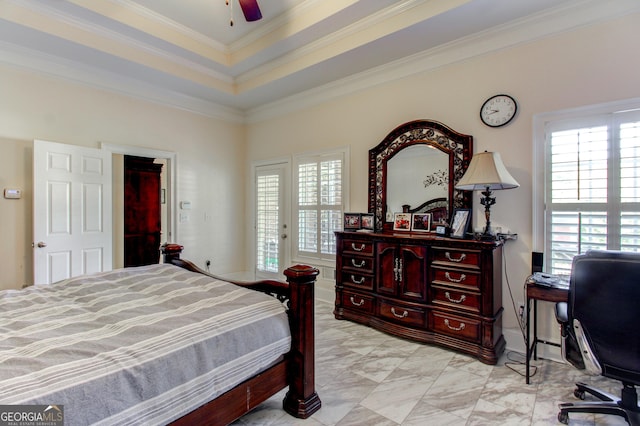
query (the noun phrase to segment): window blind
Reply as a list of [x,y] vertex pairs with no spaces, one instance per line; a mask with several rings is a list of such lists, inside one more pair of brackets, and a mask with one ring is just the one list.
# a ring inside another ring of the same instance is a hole
[[600,115],[583,119],[578,122],[550,122],[547,127],[547,156],[546,160],[547,180],[545,195],[546,215],[546,256],[550,272],[570,274],[573,257],[590,249],[602,249],[640,251],[640,119],[637,112]]
[[297,188],[297,210],[298,224],[297,254],[304,256],[309,256],[322,259],[332,259],[336,254],[335,237],[334,231],[341,230],[343,213],[344,155],[340,154],[306,156],[298,159],[297,164],[296,184]]
[[256,267],[258,271],[277,273],[279,268],[279,208],[280,176],[277,174],[266,174],[256,176]]

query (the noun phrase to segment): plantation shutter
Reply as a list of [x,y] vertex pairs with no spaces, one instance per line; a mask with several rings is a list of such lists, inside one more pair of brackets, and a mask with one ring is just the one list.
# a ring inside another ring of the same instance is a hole
[[329,260],[334,258],[336,252],[334,232],[342,229],[342,215],[344,210],[343,205],[344,157],[342,153],[328,155],[306,156],[298,158],[296,164],[296,175],[298,231],[297,250],[297,255]]
[[600,115],[580,120],[548,123],[546,131],[547,147],[547,179],[545,195],[546,213],[546,256],[550,272],[569,274],[573,257],[590,249],[600,249],[640,251],[640,117],[638,112]]

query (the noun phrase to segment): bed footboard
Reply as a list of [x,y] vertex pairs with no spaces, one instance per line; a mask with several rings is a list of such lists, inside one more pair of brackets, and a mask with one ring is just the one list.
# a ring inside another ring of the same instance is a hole
[[[210,274],[188,261],[179,258],[184,247],[177,244],[166,244],[161,247],[164,263],[169,263],[189,270],[234,283],[241,286],[270,294],[287,304],[292,339],[290,352],[287,357],[286,379],[289,389],[283,402],[283,407],[285,411],[297,418],[307,418],[321,408],[321,402],[315,388],[314,284],[319,271],[312,267],[305,265],[295,265],[284,271],[288,283],[272,280],[265,280],[253,282],[243,282],[230,280]],[[245,408],[244,412],[248,412],[253,407]],[[215,418],[221,413],[212,413]],[[204,405],[201,409],[205,408],[212,403]]]

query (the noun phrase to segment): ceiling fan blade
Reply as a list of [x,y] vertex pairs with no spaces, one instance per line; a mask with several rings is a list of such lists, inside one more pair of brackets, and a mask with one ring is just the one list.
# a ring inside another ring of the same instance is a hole
[[246,20],[250,22],[260,20],[262,16],[257,0],[238,0]]

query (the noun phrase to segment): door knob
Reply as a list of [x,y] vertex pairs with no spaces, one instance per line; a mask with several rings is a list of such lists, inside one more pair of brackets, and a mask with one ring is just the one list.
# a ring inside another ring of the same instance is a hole
[[287,238],[287,234],[282,234],[281,237],[282,239],[286,239]]
[[47,246],[47,244],[46,243],[41,241],[42,242],[38,242],[37,245],[38,248],[43,248]]

